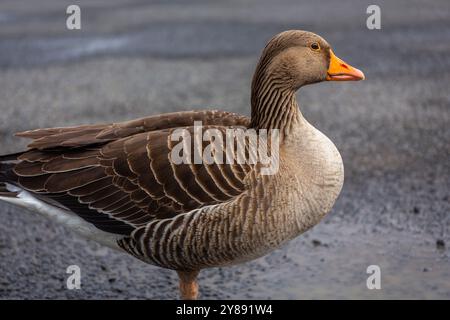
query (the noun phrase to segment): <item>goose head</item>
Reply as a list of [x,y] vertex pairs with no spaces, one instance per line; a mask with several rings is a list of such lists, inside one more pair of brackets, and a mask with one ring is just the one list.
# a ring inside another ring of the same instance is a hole
[[322,37],[310,32],[298,30],[289,30],[281,33],[273,37],[266,46],[263,52],[256,71],[253,81],[254,86],[264,78],[278,79],[280,83],[289,88],[295,90],[305,85],[325,81],[353,81],[364,80],[365,77],[363,72],[353,67],[336,56],[331,47]]

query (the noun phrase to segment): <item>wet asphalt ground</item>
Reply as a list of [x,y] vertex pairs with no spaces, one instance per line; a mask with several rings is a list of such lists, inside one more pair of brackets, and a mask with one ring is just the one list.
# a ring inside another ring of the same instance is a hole
[[[247,299],[381,299],[450,299],[450,3],[446,0],[416,1],[377,1],[382,13],[381,30],[367,30],[366,9],[372,0],[317,1],[309,3],[291,0],[275,1],[223,1],[213,4],[209,1],[121,1],[115,0],[77,1],[82,11],[82,30],[70,31],[65,28],[65,10],[70,1],[9,1],[0,2],[0,153],[20,151],[26,142],[11,136],[14,132],[33,128],[117,121],[170,111],[213,108],[248,114],[251,76],[262,48],[271,36],[286,29],[303,29],[319,33],[332,44],[337,55],[365,72],[367,81],[355,83],[324,83],[303,88],[299,92],[300,105],[305,117],[335,143],[343,157],[346,177],[343,190],[333,210],[321,224],[270,255],[242,265],[201,271],[200,280],[202,298]],[[0,299],[34,299],[38,298],[164,299],[177,298],[177,278],[174,272],[151,266],[78,237],[65,228],[32,213],[0,202]],[[81,290],[66,289],[66,267],[75,264],[81,268]],[[378,265],[381,270],[381,290],[367,290],[368,265]]]

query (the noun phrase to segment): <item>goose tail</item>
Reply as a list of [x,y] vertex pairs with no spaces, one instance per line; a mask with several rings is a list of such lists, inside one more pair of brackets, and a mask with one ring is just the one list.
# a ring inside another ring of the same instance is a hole
[[0,197],[4,197],[13,198],[17,196],[17,192],[11,190],[11,188],[8,188],[8,184],[11,183],[13,184],[15,179],[14,180],[15,175],[13,171],[14,166],[18,156],[20,156],[23,152],[18,153],[10,154],[0,156]]

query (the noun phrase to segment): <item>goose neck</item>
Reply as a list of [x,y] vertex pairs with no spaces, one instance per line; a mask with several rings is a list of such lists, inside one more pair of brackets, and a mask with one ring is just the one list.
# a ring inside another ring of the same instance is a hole
[[252,105],[251,120],[251,126],[256,129],[265,129],[269,130],[276,129],[280,130],[280,136],[284,137],[289,134],[292,130],[302,119],[302,115],[299,109],[296,97],[296,90],[290,87],[286,80],[271,76],[254,79],[252,86],[251,107]]

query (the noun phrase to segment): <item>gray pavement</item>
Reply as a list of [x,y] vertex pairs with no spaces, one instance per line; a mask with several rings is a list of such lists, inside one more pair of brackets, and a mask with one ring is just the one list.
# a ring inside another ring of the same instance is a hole
[[[253,69],[265,42],[274,34],[287,29],[303,29],[319,33],[332,44],[337,55],[365,72],[367,80],[359,83],[325,83],[303,88],[298,92],[301,109],[307,119],[335,142],[343,157],[346,174],[344,189],[330,215],[312,230],[266,257],[238,266],[205,270],[200,275],[202,298],[247,299],[334,299],[427,298],[450,299],[450,15],[449,0],[411,1],[377,1],[382,11],[382,30],[372,31],[365,28],[366,10],[371,0],[315,1],[310,3],[292,0],[274,1],[150,1],[114,0],[78,1],[82,10],[82,31],[68,31],[65,27],[65,10],[70,1],[7,1],[0,2],[0,153],[19,151],[26,142],[11,136],[14,132],[33,128],[124,120],[169,111],[214,108],[249,114],[249,89]],[[0,299],[34,299],[39,298],[164,299],[177,297],[177,281],[174,272],[151,266],[78,237],[65,228],[34,214],[0,202]],[[73,264],[81,266],[81,290],[66,290],[66,267]],[[366,268],[373,263],[381,268],[381,290],[368,290]]]

